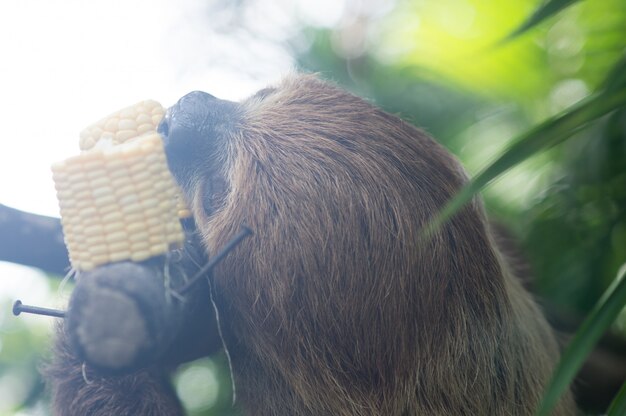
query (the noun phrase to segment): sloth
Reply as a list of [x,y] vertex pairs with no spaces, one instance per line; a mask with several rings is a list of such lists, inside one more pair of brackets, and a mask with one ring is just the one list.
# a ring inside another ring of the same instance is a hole
[[[189,238],[164,274],[162,264],[117,263],[81,276],[71,299],[67,319],[59,329],[54,358],[45,371],[52,387],[55,412],[64,415],[180,415],[184,413],[167,376],[177,364],[224,348],[229,354],[238,410],[245,415],[335,415],[533,415],[559,355],[556,339],[537,305],[516,276],[497,245],[478,197],[425,237],[428,224],[469,179],[457,160],[423,131],[314,75],[293,75],[239,103],[221,100],[198,90],[187,95],[170,108],[160,126],[170,169],[183,190],[195,220],[186,226]],[[244,240],[184,296],[171,296],[168,288],[195,273],[236,234],[243,224],[255,233]],[[555,416],[576,413],[569,392],[554,409]]]

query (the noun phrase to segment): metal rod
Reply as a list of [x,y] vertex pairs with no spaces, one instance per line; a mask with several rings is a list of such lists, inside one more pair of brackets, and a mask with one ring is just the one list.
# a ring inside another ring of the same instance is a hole
[[27,313],[62,318],[65,318],[66,312],[62,310],[38,307],[24,304],[19,300],[16,300],[13,306],[12,310],[14,315],[17,316],[21,314],[22,312]]
[[180,294],[184,294],[207,273],[211,271],[217,264],[245,238],[253,234],[252,230],[246,226],[242,226],[242,230],[216,255],[212,257],[206,265],[201,268],[201,270],[196,273],[193,278],[188,281],[184,286],[176,291]]

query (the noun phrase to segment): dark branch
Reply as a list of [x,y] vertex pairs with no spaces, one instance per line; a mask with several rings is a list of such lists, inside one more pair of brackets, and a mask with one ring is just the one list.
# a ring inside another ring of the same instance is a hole
[[60,219],[32,214],[8,207],[0,204],[0,260],[38,268],[48,273],[59,275],[67,274],[70,265],[67,250],[64,243]]

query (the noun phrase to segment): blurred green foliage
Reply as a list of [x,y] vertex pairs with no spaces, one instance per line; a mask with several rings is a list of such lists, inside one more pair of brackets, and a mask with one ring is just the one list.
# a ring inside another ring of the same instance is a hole
[[[435,2],[401,0],[392,11],[381,19],[355,14],[338,27],[304,31],[306,48],[294,47],[300,68],[318,72],[427,130],[462,159],[472,173],[482,169],[519,134],[532,128],[541,121],[574,104],[599,87],[614,65],[622,58],[626,44],[626,9],[620,1],[581,2],[544,21],[533,30],[503,42],[532,12],[537,3],[532,1],[498,2],[494,1],[446,0]],[[588,311],[615,276],[626,254],[626,109],[622,108],[601,119],[564,144],[522,163],[485,191],[487,206],[492,216],[505,223],[521,240],[533,264],[539,290],[555,305],[575,315],[581,315]]]
[[[0,415],[7,416],[15,415],[18,411],[29,408],[37,404],[44,390],[44,385],[37,372],[41,357],[44,356],[48,340],[44,332],[35,330],[25,322],[5,316],[0,322],[0,338],[1,342],[0,361]],[[0,307],[4,310],[11,310],[11,305],[7,302],[1,302]]]
[[184,365],[179,368],[174,380],[179,397],[188,412],[189,416],[239,416],[240,414],[232,405],[232,386],[227,359],[223,352],[214,357],[200,359]]
[[[16,317],[11,314],[13,300],[3,296],[0,299],[0,416],[30,416],[47,414],[48,400],[45,394],[45,386],[38,371],[43,362],[47,358],[50,345],[50,340],[49,336],[54,322],[50,318],[30,315]],[[36,299],[53,299],[61,283],[59,279],[49,277],[39,272],[34,271],[30,272],[27,268],[20,266],[3,270],[13,271],[16,276],[4,276],[5,279],[20,278],[24,295]]]

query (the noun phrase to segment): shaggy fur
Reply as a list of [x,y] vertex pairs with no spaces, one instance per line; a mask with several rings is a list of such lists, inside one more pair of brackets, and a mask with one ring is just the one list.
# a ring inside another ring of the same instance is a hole
[[57,339],[54,362],[47,367],[47,377],[54,381],[54,391],[53,402],[55,414],[61,416],[126,416],[151,415],[174,416],[183,414],[182,408],[169,381],[167,371],[163,368],[156,367],[143,369],[127,375],[114,376],[100,374],[92,369],[76,356],[76,352],[71,347],[66,332],[60,327],[57,333]]
[[[221,101],[200,93],[191,93],[172,108],[162,129],[171,169],[185,190],[208,253],[218,251],[245,223],[256,232],[221,263],[212,276],[226,342],[231,356],[239,404],[245,415],[341,416],[390,415],[532,415],[558,357],[556,341],[537,306],[506,265],[492,241],[480,201],[475,200],[426,240],[420,231],[467,180],[457,160],[424,133],[361,99],[312,76],[293,76],[239,104]],[[75,393],[74,400],[97,404],[109,394],[115,401],[119,393],[105,389],[96,392],[91,385]],[[160,380],[147,381],[145,371],[126,377],[140,379],[150,391],[149,397],[159,396]],[[571,397],[564,397],[554,415],[574,415]],[[177,414],[172,407],[166,411],[137,410],[131,414]],[[126,414],[128,401],[122,399],[113,414]],[[72,402],[64,391],[59,408]],[[165,403],[171,402],[171,395],[163,394]]]

